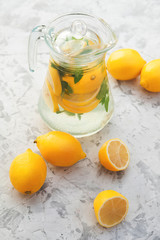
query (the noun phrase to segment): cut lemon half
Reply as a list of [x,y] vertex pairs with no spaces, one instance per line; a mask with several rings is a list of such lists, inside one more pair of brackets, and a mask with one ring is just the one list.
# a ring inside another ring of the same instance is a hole
[[129,151],[125,143],[121,140],[117,138],[115,139],[111,139],[104,143],[101,148],[99,152],[99,159],[102,165],[107,169],[113,171],[120,171],[125,169],[128,167],[130,158],[129,153]]
[[118,224],[124,219],[127,214],[129,205],[127,198],[126,198],[121,194],[115,191],[111,190],[105,190],[107,191],[103,191],[98,194],[94,201],[94,208],[96,217],[100,225],[108,228],[114,226]]

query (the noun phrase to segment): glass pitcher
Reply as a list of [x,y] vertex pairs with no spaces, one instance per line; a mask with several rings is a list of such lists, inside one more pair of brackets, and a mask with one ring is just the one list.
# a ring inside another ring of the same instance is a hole
[[31,71],[35,71],[36,63],[36,48],[38,40],[44,39],[50,50],[50,57],[46,76],[45,80],[39,101],[39,111],[42,118],[50,129],[67,132],[77,137],[87,136],[95,133],[102,129],[107,124],[111,117],[113,112],[113,100],[109,86],[107,75],[105,59],[106,52],[116,44],[116,39],[115,35],[109,26],[101,19],[85,14],[77,13],[75,14],[69,14],[59,17],[51,22],[48,26],[43,25],[35,27],[30,34],[29,43],[29,67]]

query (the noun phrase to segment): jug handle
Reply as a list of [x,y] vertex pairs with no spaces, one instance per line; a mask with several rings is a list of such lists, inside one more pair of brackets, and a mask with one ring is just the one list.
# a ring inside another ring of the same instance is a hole
[[29,37],[28,48],[28,59],[29,67],[30,71],[34,72],[36,68],[37,58],[37,47],[39,40],[44,39],[44,34],[46,27],[45,25],[40,25],[36,27],[35,27],[32,31]]

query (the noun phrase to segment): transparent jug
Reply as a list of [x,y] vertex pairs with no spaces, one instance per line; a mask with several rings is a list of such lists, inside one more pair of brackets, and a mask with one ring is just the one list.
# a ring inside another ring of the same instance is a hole
[[40,97],[38,107],[41,116],[50,129],[67,132],[77,137],[89,136],[99,131],[107,124],[111,117],[113,112],[113,99],[108,82],[105,59],[106,52],[116,44],[116,39],[115,35],[109,26],[101,19],[85,14],[75,13],[77,14],[68,14],[60,17],[54,20],[47,26],[43,25],[35,27],[30,34],[29,43],[29,67],[31,71],[35,71],[36,63],[36,51],[38,39],[44,39],[50,50],[50,57],[46,77]]

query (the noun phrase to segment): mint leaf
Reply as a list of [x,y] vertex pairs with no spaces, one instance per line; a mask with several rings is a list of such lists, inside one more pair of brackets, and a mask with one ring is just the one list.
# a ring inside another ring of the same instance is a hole
[[108,112],[109,102],[109,96],[110,95],[106,96],[105,100],[105,104],[104,104],[106,111],[107,112]]
[[70,116],[74,116],[76,114],[71,112],[70,112],[66,110],[61,110],[63,111],[57,111],[56,114],[65,113]]
[[74,76],[74,82],[75,84],[79,82],[83,76],[83,70],[78,70],[71,76]]
[[[67,73],[67,69],[65,69],[60,66],[55,64],[56,63],[51,62],[51,67],[55,68],[58,72],[61,80],[61,82],[63,82],[62,78],[65,74],[66,71]],[[79,69],[77,70],[76,70],[74,74],[71,74],[69,70],[68,71],[71,75],[72,76],[74,77],[74,83],[77,84],[75,83],[79,82],[83,75],[83,70]],[[70,93],[71,93],[71,91],[73,90],[69,89]],[[70,89],[70,86],[69,87]]]
[[75,113],[70,112],[66,110],[64,110],[65,113],[70,116],[75,116]]
[[65,40],[66,41],[72,40],[71,39],[71,38],[67,36]]
[[88,39],[85,39],[85,41],[87,44],[88,47],[89,43]]
[[62,88],[62,92],[66,92],[65,91],[68,86],[68,83],[65,81],[61,81]]
[[59,114],[64,112],[64,110],[60,111],[56,111],[56,114]]
[[83,50],[80,54],[82,55],[88,53],[89,53],[93,50],[91,48],[87,48]]
[[100,102],[103,106],[105,102],[105,97],[103,97]]
[[68,83],[67,90],[68,95],[73,93],[73,91],[69,84]]
[[65,74],[65,73],[63,68],[57,65],[52,62],[51,63],[51,67],[56,69],[58,72],[61,79]]
[[76,114],[71,112],[70,112],[66,110],[61,110],[63,111],[57,111],[56,114],[65,113],[70,116],[74,116]]
[[56,69],[57,70],[58,70],[56,65],[52,62],[51,63],[51,67]]
[[105,97],[108,92],[108,88],[106,79],[104,79],[101,85],[100,91],[99,91],[97,96],[95,97],[100,100],[101,100]]
[[77,115],[79,120],[81,120],[81,117],[83,113],[78,113]]
[[68,85],[70,84],[68,84],[67,91],[68,94],[72,94],[73,92],[72,88]]
[[101,104],[104,105],[106,112],[108,112],[109,100],[109,92],[107,80],[107,76],[103,81],[100,89],[97,96],[95,97],[98,99],[99,99]]
[[83,38],[78,38],[78,39],[73,36],[70,38],[73,40],[82,40],[84,38],[82,37]]
[[64,95],[64,93],[68,95],[72,94],[73,92],[73,91],[69,84],[68,83],[68,82],[62,80],[61,82],[62,88],[62,95]]
[[74,40],[78,40],[78,39],[72,36],[71,39]]

